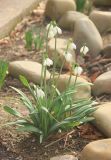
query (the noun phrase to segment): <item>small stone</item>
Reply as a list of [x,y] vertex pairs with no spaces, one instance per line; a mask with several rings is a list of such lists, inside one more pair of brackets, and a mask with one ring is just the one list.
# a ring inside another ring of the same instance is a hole
[[105,93],[106,94],[111,94],[111,71],[107,71],[109,72],[106,72],[102,74],[98,77],[97,78],[95,81],[93,86],[92,87],[92,93],[96,96],[98,96]]
[[85,146],[85,147],[81,153],[81,160],[111,160],[111,139],[103,139],[101,140],[100,140],[92,142]]
[[102,133],[108,137],[110,137],[111,139],[111,102],[109,102],[99,105],[99,108],[93,113],[94,119],[95,117],[94,124]]
[[72,155],[65,155],[61,156],[57,156],[49,159],[52,160],[78,160],[78,158]]
[[46,6],[45,13],[46,17],[49,17],[50,19],[57,20],[66,12],[72,10],[72,11],[76,10],[76,8],[75,1],[73,0],[48,0]]
[[[18,75],[22,75],[24,76],[29,80],[34,83],[40,84],[41,79],[41,75],[42,65],[39,63],[31,61],[13,61],[15,62],[10,62],[9,65],[9,74],[17,78],[20,76]],[[50,74],[47,70],[46,72],[46,79],[47,81],[50,77]]]

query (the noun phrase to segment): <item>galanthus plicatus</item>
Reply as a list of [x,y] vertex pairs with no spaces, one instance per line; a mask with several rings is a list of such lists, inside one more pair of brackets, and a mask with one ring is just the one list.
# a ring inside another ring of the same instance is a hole
[[55,24],[57,23],[52,24],[54,23],[53,22],[49,23],[46,27],[46,28],[48,32],[48,38],[52,38],[56,36],[58,34],[62,34],[62,30]]
[[70,52],[66,52],[65,54],[64,52],[64,56],[67,62],[72,62],[72,60],[73,58],[71,53]]
[[44,67],[45,66],[51,67],[49,66],[53,65],[53,62],[50,58],[46,58],[43,63]]
[[78,76],[80,76],[81,75],[83,71],[82,67],[78,66],[77,65],[74,69],[74,74]]
[[89,48],[87,46],[83,46],[82,48],[81,46],[80,53],[81,53],[85,55],[89,52]]
[[42,100],[45,96],[45,94],[43,90],[38,88],[36,90],[36,94],[38,98],[42,98]]
[[72,42],[71,44],[70,42],[69,49],[72,49],[76,50],[76,46],[75,43]]

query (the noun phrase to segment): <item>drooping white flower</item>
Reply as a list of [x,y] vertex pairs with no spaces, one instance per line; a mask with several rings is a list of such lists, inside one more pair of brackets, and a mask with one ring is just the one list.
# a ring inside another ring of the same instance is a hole
[[36,92],[38,98],[42,98],[42,100],[45,96],[45,94],[43,90],[38,88],[37,87]]
[[73,58],[71,53],[67,52],[68,53],[64,53],[64,56],[67,62],[72,62],[72,60]]
[[83,71],[82,67],[78,66],[77,65],[74,69],[74,74],[80,76]]
[[56,25],[53,29],[53,32],[56,34],[54,35],[58,34],[62,34],[62,30],[57,26]]
[[47,24],[46,28],[47,30],[51,30],[55,27],[53,25],[49,23],[50,24]]
[[53,30],[50,30],[48,33],[48,38],[50,39],[55,37],[55,32],[54,34]]
[[48,32],[48,38],[53,38],[58,34],[62,34],[62,30],[56,25],[54,25],[50,23],[46,26],[46,28]]
[[44,60],[44,61],[43,65],[46,66],[51,67],[49,66],[53,65],[53,61],[51,59],[47,58]]
[[76,46],[75,43],[70,43],[70,44],[69,48],[73,50],[73,49],[76,50]]
[[83,46],[82,48],[81,46],[80,53],[83,53],[85,55],[88,53],[89,49],[87,46]]

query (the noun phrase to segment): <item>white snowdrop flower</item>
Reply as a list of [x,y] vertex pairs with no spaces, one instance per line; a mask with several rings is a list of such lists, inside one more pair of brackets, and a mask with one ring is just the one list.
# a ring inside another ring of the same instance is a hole
[[85,56],[89,50],[90,49],[86,46],[82,46],[84,47],[81,47],[80,52],[84,54]]
[[57,26],[56,25],[53,29],[53,32],[56,34],[54,35],[58,34],[62,34],[62,30]]
[[49,39],[54,38],[55,34],[53,31],[54,30],[50,30],[48,33],[48,37]]
[[75,43],[70,43],[70,47],[68,48],[76,50],[76,46]]
[[67,62],[72,62],[72,60],[73,58],[71,53],[67,52],[68,53],[64,53],[64,56]]
[[47,30],[53,30],[54,26],[53,25],[49,23],[46,27]]
[[38,98],[42,98],[42,100],[44,96],[45,98],[45,94],[42,89],[37,88],[36,91],[36,93]]
[[43,65],[46,66],[51,67],[49,66],[53,65],[53,61],[51,59],[47,58],[44,60],[44,61]]
[[74,74],[80,76],[83,71],[82,67],[78,66],[77,65],[74,69]]

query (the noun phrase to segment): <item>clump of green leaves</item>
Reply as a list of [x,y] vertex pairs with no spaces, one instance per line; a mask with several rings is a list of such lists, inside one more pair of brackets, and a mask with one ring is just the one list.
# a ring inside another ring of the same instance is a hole
[[28,30],[25,34],[25,38],[26,48],[29,50],[34,50],[32,49],[38,50],[42,49],[44,41],[43,37],[39,34],[41,33],[35,34],[30,30]]
[[58,89],[55,86],[51,85],[49,90],[53,90],[53,93],[49,92],[49,94],[46,90],[44,97],[38,97],[37,93],[40,88],[39,86],[34,85],[30,86],[29,82],[22,76],[20,76],[20,79],[23,85],[28,88],[30,92],[33,99],[34,100],[30,100],[23,92],[16,88],[12,87],[14,90],[20,94],[20,98],[25,106],[29,113],[28,115],[24,116],[19,112],[17,110],[10,108],[12,107],[6,106],[4,107],[5,111],[19,118],[18,119],[18,120],[8,124],[16,124],[18,127],[18,131],[23,131],[35,133],[39,137],[40,141],[40,143],[50,135],[55,132],[56,132],[60,129],[63,130],[67,130],[79,125],[85,122],[87,122],[93,119],[90,114],[95,111],[95,107],[92,106],[92,101],[91,99],[87,100],[83,99],[82,100],[74,101],[70,98],[76,91],[75,87],[70,87],[67,89],[62,93],[60,93]]
[[[55,72],[57,61],[55,58],[56,57],[55,55],[53,62],[50,58],[49,60],[47,53],[48,53],[47,47],[49,38],[55,38],[55,54],[56,56],[57,44],[57,37],[55,37],[59,34],[62,34],[62,30],[57,26],[56,22],[51,21],[51,23],[47,25],[46,30],[47,28],[46,46],[46,50],[43,54],[43,58],[41,74],[41,81],[40,86],[34,84],[30,85],[28,81],[24,76],[20,76],[20,79],[22,83],[29,91],[31,95],[29,99],[28,96],[20,90],[16,88],[12,87],[20,96],[20,98],[22,102],[28,111],[27,115],[24,115],[16,110],[17,109],[12,108],[9,106],[4,106],[4,110],[18,118],[19,119],[14,122],[8,123],[9,124],[13,124],[17,125],[17,129],[20,131],[24,131],[33,133],[37,135],[38,138],[39,136],[40,143],[51,135],[55,133],[59,130],[65,131],[73,128],[76,126],[80,125],[93,119],[92,116],[92,112],[94,112],[96,108],[94,107],[91,99],[86,99],[74,100],[74,95],[77,91],[77,88],[81,86],[82,85],[89,85],[88,83],[86,84],[80,84],[76,83],[77,81],[77,77],[81,74],[82,70],[82,68],[77,64],[72,64],[72,69],[74,70],[76,77],[75,76],[75,81],[73,85],[70,85],[71,79],[71,74],[70,74],[66,89],[62,92],[61,93],[58,89],[58,81],[62,72],[63,66],[65,61],[61,65],[61,67],[58,76]],[[70,40],[69,41],[64,50],[64,54],[65,60],[71,61],[72,61],[72,58],[70,53],[69,52],[70,46],[72,49],[76,49],[76,47],[74,43]],[[47,83],[46,79],[46,75],[47,67],[49,67],[53,65],[52,70],[50,77],[49,83]],[[88,47],[83,47],[81,53],[82,51],[85,55],[88,51]],[[36,42],[35,45],[36,47]],[[56,80],[54,79],[57,78]]]
[[7,73],[8,67],[8,63],[6,61],[0,60],[0,89],[1,89],[4,83],[5,78]]

